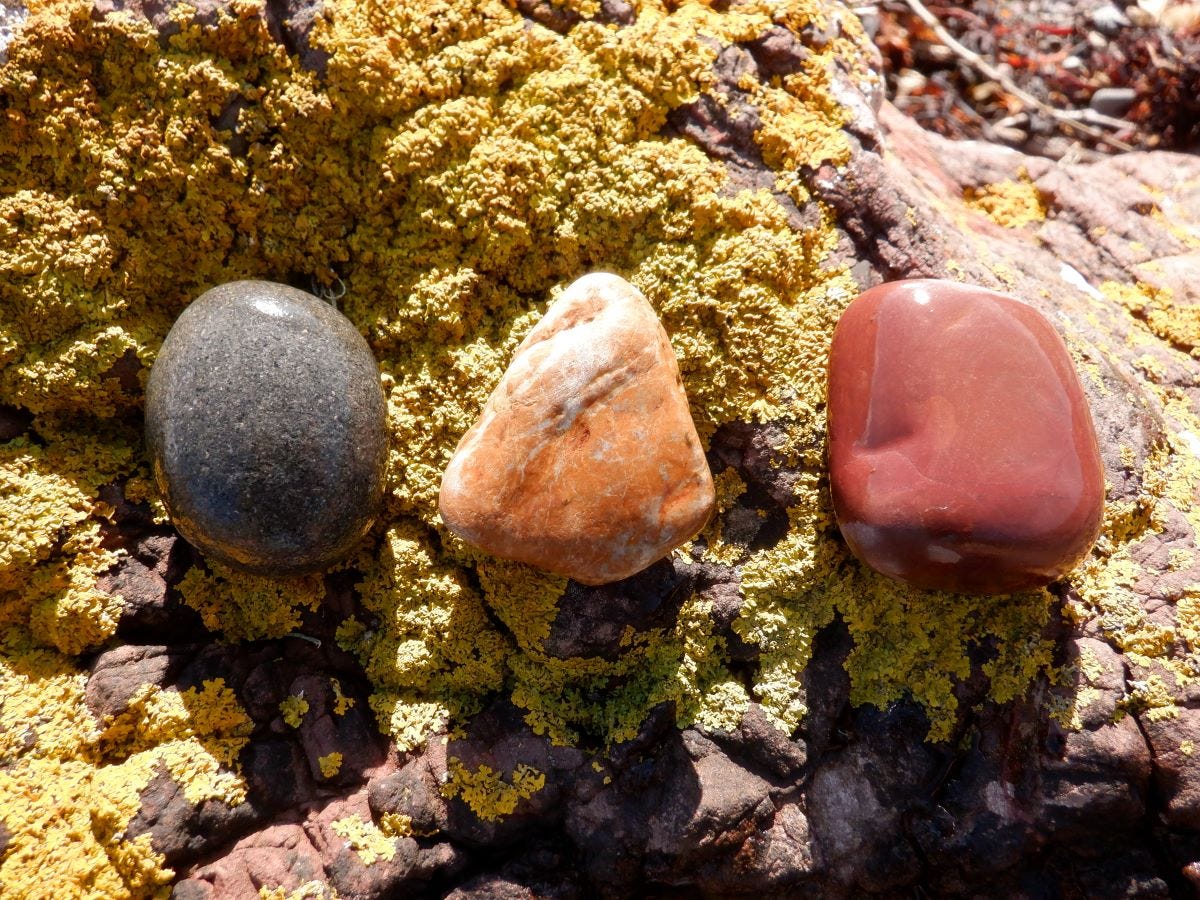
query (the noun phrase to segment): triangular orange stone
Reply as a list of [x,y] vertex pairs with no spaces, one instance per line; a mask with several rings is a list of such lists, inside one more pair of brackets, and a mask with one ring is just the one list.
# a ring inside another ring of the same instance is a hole
[[617,581],[641,570],[693,536],[706,524],[715,503],[713,482],[689,410],[674,354],[664,329],[646,298],[626,280],[612,274],[594,273],[572,283],[523,342],[479,419],[461,440],[443,478],[439,505],[446,526],[469,542],[496,555],[529,563],[591,585]]

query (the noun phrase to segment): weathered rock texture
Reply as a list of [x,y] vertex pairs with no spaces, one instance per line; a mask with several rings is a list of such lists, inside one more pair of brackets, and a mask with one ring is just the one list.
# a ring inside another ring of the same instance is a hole
[[712,478],[694,426],[670,341],[646,299],[624,279],[608,273],[592,273],[570,285],[522,343],[477,423],[464,435],[444,474],[438,504],[448,528],[488,552],[563,574],[589,586],[614,582],[639,572],[697,534],[711,516],[715,499]]
[[[328,0],[320,17],[328,62],[320,78],[278,45],[260,11],[239,5],[170,36],[128,18],[40,4],[0,70],[0,470],[6,498],[0,505],[0,879],[9,891],[148,896],[168,884],[180,898],[242,897],[259,889],[351,898],[406,896],[1189,896],[1200,868],[1197,504],[1196,258],[1200,161],[1149,153],[1065,166],[982,145],[947,145],[872,102],[869,46],[844,6],[811,0],[756,6],[467,2],[365,6]],[[1005,601],[906,589],[857,565],[836,534],[824,473],[823,366],[836,317],[860,290],[899,276],[951,277],[1005,290],[1043,310],[1067,338],[1095,416],[1109,489],[1101,539],[1070,579]],[[348,567],[324,577],[270,581],[202,567],[161,516],[139,447],[144,373],[170,323],[199,287],[236,276],[348,286],[343,306],[380,359],[396,448],[382,521]],[[437,525],[439,475],[553,290],[600,266],[627,273],[666,323],[716,482],[718,515],[684,553],[619,584],[587,588],[471,552]],[[589,628],[579,611],[613,613]]]

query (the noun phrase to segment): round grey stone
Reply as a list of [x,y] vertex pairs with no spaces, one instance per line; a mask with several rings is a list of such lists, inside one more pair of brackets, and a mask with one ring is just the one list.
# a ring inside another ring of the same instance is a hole
[[146,396],[146,438],[157,484],[177,530],[203,553],[247,571],[273,575],[293,574],[325,568],[347,554],[371,527],[382,499],[387,449],[386,410],[377,364],[365,340],[344,315],[311,294],[283,285],[261,281],[237,281],[213,288],[194,301],[174,323],[152,368]]
[[1124,116],[1137,100],[1137,91],[1131,88],[1115,87],[1097,89],[1090,98],[1089,107],[1094,111],[1110,117],[1117,118]]

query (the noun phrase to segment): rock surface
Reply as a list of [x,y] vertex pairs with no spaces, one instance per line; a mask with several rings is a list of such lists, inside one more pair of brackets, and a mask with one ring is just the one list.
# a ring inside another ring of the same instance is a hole
[[[0,473],[17,502],[1,503],[0,880],[14,895],[81,894],[235,898],[271,893],[316,897],[1019,897],[1193,897],[1200,879],[1197,504],[1200,333],[1189,327],[1200,235],[1200,159],[1161,153],[1069,165],[931,137],[878,100],[852,63],[867,54],[843,5],[813,0],[758,6],[603,2],[595,24],[579,3],[406,2],[395,16],[356,18],[360,3],[326,2],[329,91],[277,46],[251,6],[160,41],[124,16],[31,14],[36,43],[17,37],[1,79],[1,277],[2,367]],[[1004,290],[1043,311],[1068,340],[1091,405],[1110,487],[1104,533],[1090,557],[1051,592],[941,603],[857,564],[834,528],[825,476],[824,363],[836,315],[863,289],[900,277],[951,277]],[[146,361],[191,291],[231,270],[288,280],[329,267],[348,281],[347,305],[388,367],[392,428],[406,431],[381,538],[348,570],[303,580],[316,603],[295,605],[296,583],[213,575],[155,511],[137,450],[141,397],[108,373],[132,346]],[[719,511],[691,549],[616,585],[583,589],[454,547],[437,527],[437,482],[451,451],[496,382],[532,311],[557,283],[614,258],[638,278],[677,341],[693,407],[705,415]],[[87,652],[52,642],[86,628]],[[457,699],[445,734],[427,729]],[[275,18],[302,4],[269,4]]]
[[878,571],[922,588],[992,594],[1039,588],[1066,573],[1087,554],[1099,533],[1104,503],[1104,474],[1088,404],[1064,343],[1047,320],[1032,307],[992,291],[939,280],[919,279],[879,285],[856,298],[841,317],[832,343],[829,367],[829,451],[831,491],[841,532],[856,555]]
[[206,554],[247,571],[269,574],[290,574],[324,568],[347,554],[371,527],[381,501],[387,448],[386,410],[375,361],[365,340],[342,314],[311,294],[271,282],[239,281],[213,288],[191,304],[174,324],[151,371],[146,399],[146,433],[156,481],[178,531]]
[[693,423],[671,344],[652,307],[635,287],[616,275],[595,272],[572,283],[523,342],[476,424],[464,435],[443,476],[439,508],[448,527],[466,540],[498,556],[529,563],[589,585],[612,583],[637,573],[695,535],[711,517],[714,501],[713,481]]

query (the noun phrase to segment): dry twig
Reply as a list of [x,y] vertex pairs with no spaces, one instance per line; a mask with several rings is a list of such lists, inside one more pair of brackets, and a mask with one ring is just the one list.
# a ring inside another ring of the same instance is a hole
[[1050,105],[1021,88],[1015,82],[987,60],[964,45],[948,32],[939,19],[919,0],[904,0],[909,9],[930,28],[941,43],[987,78],[999,84],[1009,93],[1028,107],[1035,108],[1061,125],[1067,125],[1109,146],[1124,151],[1134,150],[1132,146],[1094,126],[1101,125],[1114,128],[1129,127],[1128,122],[1099,114],[1092,110],[1061,110]]

